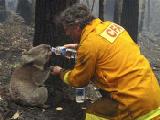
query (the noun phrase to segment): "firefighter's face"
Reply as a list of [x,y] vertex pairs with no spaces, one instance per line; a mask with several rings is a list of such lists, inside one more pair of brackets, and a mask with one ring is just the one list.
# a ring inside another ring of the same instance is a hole
[[71,37],[72,38],[75,43],[76,41],[76,43],[80,41],[80,38],[82,30],[80,29],[79,25],[75,25],[67,26],[64,25],[64,30],[66,35]]

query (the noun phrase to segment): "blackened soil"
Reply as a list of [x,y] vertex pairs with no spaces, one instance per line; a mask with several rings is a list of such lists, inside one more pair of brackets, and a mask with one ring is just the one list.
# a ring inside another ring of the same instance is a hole
[[[85,110],[81,109],[86,105],[82,104],[79,104],[72,100],[65,100],[65,99],[58,104],[53,106],[48,107],[50,108],[45,109],[37,107],[32,107],[22,106],[15,103],[4,99],[0,101],[0,120],[11,120],[12,117],[13,119],[13,115],[16,119],[21,120],[84,120],[85,118]],[[19,113],[18,117],[14,116],[14,114],[18,111]],[[57,106],[58,107],[64,108],[61,110],[56,110]]]

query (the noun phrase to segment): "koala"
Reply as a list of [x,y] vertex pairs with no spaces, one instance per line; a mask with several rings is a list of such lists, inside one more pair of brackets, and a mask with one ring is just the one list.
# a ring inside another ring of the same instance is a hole
[[47,100],[48,96],[48,92],[46,87],[44,85],[45,80],[49,77],[50,73],[50,71],[49,67],[46,67],[46,65],[49,61],[52,54],[50,45],[44,44],[40,44],[42,45],[39,45],[22,54],[21,61],[22,61],[19,67],[15,68],[15,69],[12,74],[11,77],[9,88],[11,99],[18,103],[29,106],[43,106]]

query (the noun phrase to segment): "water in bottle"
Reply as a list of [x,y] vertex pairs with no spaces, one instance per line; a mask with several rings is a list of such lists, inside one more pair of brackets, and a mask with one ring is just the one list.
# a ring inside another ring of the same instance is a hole
[[85,100],[85,88],[76,88],[76,102],[79,103],[83,103]]
[[63,47],[64,46],[58,46],[56,47],[52,47],[51,50],[54,54],[55,52],[55,55],[62,55],[68,58],[75,58],[76,56],[76,50]]

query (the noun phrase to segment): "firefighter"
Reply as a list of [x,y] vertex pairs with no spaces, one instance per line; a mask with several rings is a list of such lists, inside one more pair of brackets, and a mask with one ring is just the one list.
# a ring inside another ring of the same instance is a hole
[[61,21],[63,25],[65,33],[73,39],[76,44],[72,44],[64,45],[65,47],[76,48],[77,52],[77,56],[75,65],[72,70],[66,70],[59,66],[54,66],[51,72],[54,75],[59,75],[62,80],[67,84],[74,87],[83,87],[88,85],[91,80],[98,88],[104,91],[104,96],[96,101],[92,104],[87,107],[86,114],[86,120],[96,120],[101,119],[108,120],[144,120],[159,119],[160,111],[160,88],[157,80],[152,70],[148,60],[141,53],[138,45],[134,43],[134,42],[126,30],[121,26],[115,23],[109,21],[103,22],[98,18],[94,17],[86,6],[82,4],[75,4],[63,11],[61,15]]

